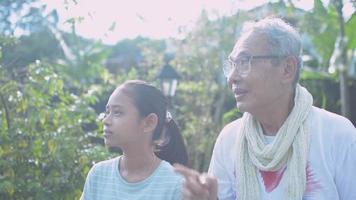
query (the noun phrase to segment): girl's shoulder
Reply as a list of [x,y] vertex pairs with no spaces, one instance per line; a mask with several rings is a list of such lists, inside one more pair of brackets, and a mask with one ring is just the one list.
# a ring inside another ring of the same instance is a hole
[[175,172],[173,166],[169,163],[166,161],[162,160],[160,165],[158,169],[157,169],[153,179],[150,180],[151,184],[149,185],[154,188],[155,188],[156,191],[161,191],[160,193],[167,195],[169,194],[175,196],[180,194],[181,193],[182,185],[183,187],[184,178],[183,176]]
[[119,157],[116,157],[111,159],[98,162],[94,164],[91,170],[91,173],[95,173],[95,174],[108,172],[113,170],[117,168],[119,159]]
[[161,177],[164,178],[164,177],[166,178],[173,179],[178,181],[183,180],[183,177],[179,174],[175,172],[173,166],[171,164],[164,160],[162,160],[158,168],[157,169],[157,173],[156,175]]

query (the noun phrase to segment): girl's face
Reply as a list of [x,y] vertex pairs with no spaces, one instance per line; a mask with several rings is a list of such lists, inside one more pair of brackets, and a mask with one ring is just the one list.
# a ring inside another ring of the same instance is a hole
[[139,112],[133,103],[133,100],[127,94],[122,91],[123,90],[122,86],[114,91],[110,97],[106,107],[106,114],[103,120],[104,124],[104,132],[105,144],[109,147],[120,147],[122,148],[126,146],[142,142],[143,128],[143,119],[140,115]]

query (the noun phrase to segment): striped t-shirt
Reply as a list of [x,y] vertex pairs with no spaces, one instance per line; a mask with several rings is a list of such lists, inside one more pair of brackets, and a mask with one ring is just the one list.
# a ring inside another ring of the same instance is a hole
[[88,174],[82,195],[80,200],[155,200],[181,200],[181,192],[183,181],[183,177],[175,173],[172,166],[167,162],[162,160],[156,170],[148,177],[142,181],[135,183],[130,183],[124,180],[121,176],[118,169],[120,157],[116,157],[116,158],[100,162],[94,165]]

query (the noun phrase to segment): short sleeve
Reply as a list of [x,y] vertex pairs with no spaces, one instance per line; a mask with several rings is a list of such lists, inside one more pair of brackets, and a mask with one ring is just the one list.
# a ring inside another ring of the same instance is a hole
[[80,200],[90,200],[94,199],[93,195],[95,191],[92,190],[94,189],[93,184],[94,180],[92,180],[96,177],[94,176],[95,172],[95,169],[96,165],[94,165],[89,172],[86,178],[86,180],[84,186],[84,187]]
[[236,194],[235,171],[235,158],[236,152],[233,150],[236,149],[236,134],[237,130],[235,126],[228,125],[228,127],[225,127],[220,134],[215,144],[210,164],[208,173],[213,176],[217,178],[218,182],[218,196],[219,200],[236,200]]

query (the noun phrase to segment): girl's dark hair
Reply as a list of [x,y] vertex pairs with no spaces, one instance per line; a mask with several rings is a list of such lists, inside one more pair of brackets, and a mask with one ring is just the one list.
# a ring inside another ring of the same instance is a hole
[[124,82],[121,86],[123,90],[129,97],[133,99],[133,102],[142,117],[145,117],[152,113],[156,114],[158,118],[158,122],[153,135],[152,139],[156,147],[157,147],[155,153],[159,158],[165,160],[171,164],[178,163],[185,165],[189,164],[188,163],[188,157],[187,152],[182,135],[181,136],[180,130],[176,123],[173,119],[167,120],[167,100],[161,91],[154,86],[143,81],[139,80],[131,80]]

